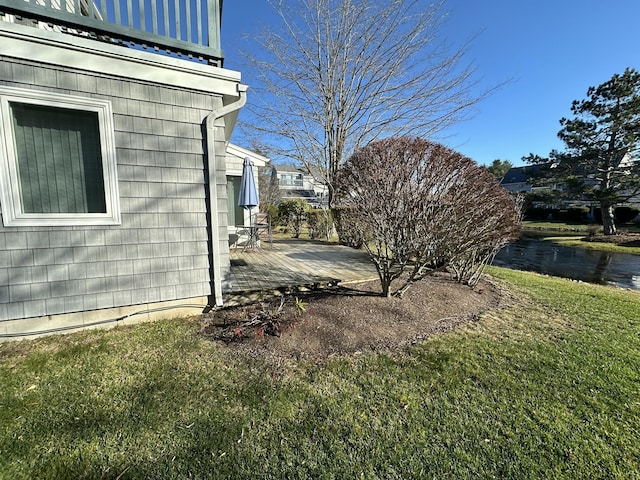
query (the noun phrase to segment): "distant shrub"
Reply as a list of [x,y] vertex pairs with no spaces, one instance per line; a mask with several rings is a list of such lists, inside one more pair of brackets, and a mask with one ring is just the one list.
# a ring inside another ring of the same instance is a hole
[[569,222],[578,222],[583,221],[590,210],[586,207],[576,207],[572,208],[569,208],[565,210],[559,210],[559,220]]
[[290,227],[293,231],[293,238],[299,238],[302,227],[306,219],[306,213],[310,206],[303,200],[299,199],[292,199],[290,200],[282,200],[278,207],[278,216],[281,224]]
[[536,207],[531,207],[526,209],[524,213],[524,219],[529,220],[535,221],[556,220],[560,219],[560,210],[556,209]]
[[539,220],[543,220],[544,216],[542,212],[543,209],[531,207],[529,207],[524,211],[523,218],[526,220],[534,221]]
[[324,238],[329,239],[331,235],[331,231],[333,227],[333,219],[331,211],[326,209],[310,209],[306,214],[307,224],[310,238],[315,239]]
[[593,212],[594,216],[594,219],[596,223],[602,225],[602,212],[600,208],[595,208]]
[[600,231],[600,227],[594,225],[590,225],[587,229],[587,233],[588,237],[593,237]]
[[635,208],[630,207],[626,207],[622,206],[624,207],[619,207],[615,208],[615,217],[618,222],[623,223],[627,223],[632,221],[638,216],[639,210]]
[[273,228],[281,226],[280,220],[279,209],[278,205],[268,204],[264,204],[260,207],[263,212],[267,214],[270,223]]

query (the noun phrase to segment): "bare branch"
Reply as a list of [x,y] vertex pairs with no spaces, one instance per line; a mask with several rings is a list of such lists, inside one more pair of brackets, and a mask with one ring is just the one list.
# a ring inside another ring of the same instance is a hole
[[[520,207],[485,168],[447,147],[414,137],[398,137],[373,142],[355,152],[339,171],[337,197],[339,208],[339,233],[355,245],[364,245],[377,268],[381,283],[383,295],[401,295],[413,283],[436,271],[450,269],[457,281],[475,286],[486,264],[491,261],[500,248],[517,237],[519,230]],[[403,283],[394,293],[391,289],[392,283],[403,276]]]
[[358,148],[377,138],[385,136],[410,135],[430,136],[465,117],[467,110],[484,95],[472,94],[474,67],[462,63],[468,44],[454,50],[440,39],[440,28],[446,16],[442,1],[429,5],[419,0],[307,0],[285,1],[270,0],[280,22],[279,27],[266,29],[259,39],[260,53],[252,57],[253,70],[258,76],[253,83],[254,101],[247,107],[253,115],[251,130],[270,138],[271,156],[288,158],[320,172],[321,179],[328,184],[331,202],[337,170],[344,160]]

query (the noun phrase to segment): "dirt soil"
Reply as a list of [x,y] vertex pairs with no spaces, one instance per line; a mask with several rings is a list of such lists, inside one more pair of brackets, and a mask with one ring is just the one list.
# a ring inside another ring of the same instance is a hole
[[383,298],[379,296],[380,288],[379,282],[370,282],[344,287],[337,287],[298,295],[298,299],[306,303],[303,313],[297,308],[295,296],[288,297],[281,311],[277,313],[281,300],[275,299],[248,306],[228,308],[214,312],[204,317],[201,332],[205,337],[224,342],[231,349],[259,358],[302,358],[321,359],[336,355],[351,354],[367,351],[392,350],[409,346],[438,332],[443,332],[477,319],[483,311],[498,306],[501,300],[499,287],[485,279],[474,289],[461,285],[443,275],[431,277],[412,286],[402,298]]

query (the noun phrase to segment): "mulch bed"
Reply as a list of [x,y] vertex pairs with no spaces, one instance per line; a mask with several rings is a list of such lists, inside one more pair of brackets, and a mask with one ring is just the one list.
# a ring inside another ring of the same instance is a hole
[[500,289],[486,278],[474,289],[454,282],[448,275],[437,275],[417,283],[405,293],[404,298],[384,298],[379,296],[380,286],[378,282],[368,282],[349,287],[336,287],[289,297],[275,298],[252,305],[222,309],[203,317],[200,335],[222,342],[235,351],[259,358],[325,358],[336,355],[403,348],[436,333],[443,332],[477,319],[482,312],[499,304],[501,297]]

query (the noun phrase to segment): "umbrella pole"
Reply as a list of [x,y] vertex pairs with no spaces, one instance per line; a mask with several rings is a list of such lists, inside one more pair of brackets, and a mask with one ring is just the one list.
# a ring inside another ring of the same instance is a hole
[[252,208],[250,208],[249,213],[250,219],[248,233],[248,240],[244,247],[243,252],[248,248],[253,249],[257,248],[257,229],[254,229],[253,225],[252,216]]
[[256,243],[252,220],[252,209],[249,209],[250,222],[249,225],[250,244],[250,248],[255,249],[256,247]]

